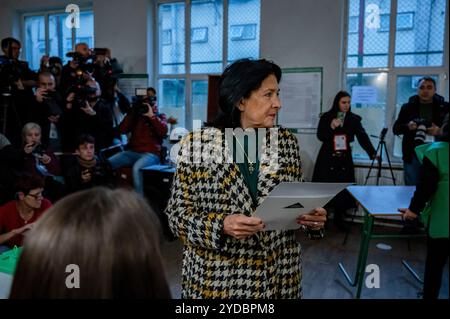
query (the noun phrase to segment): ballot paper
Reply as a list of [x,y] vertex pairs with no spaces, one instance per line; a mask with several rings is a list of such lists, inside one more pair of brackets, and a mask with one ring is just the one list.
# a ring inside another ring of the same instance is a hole
[[322,207],[348,186],[352,185],[352,183],[312,183],[290,182],[282,182],[274,188],[256,210],[254,216],[261,218],[266,225],[265,230],[284,230],[297,229],[301,226],[295,222],[298,216],[305,214],[318,207]]

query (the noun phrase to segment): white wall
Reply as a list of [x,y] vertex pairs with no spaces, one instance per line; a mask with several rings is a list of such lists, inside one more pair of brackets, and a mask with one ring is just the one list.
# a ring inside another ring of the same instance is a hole
[[95,44],[96,47],[107,47],[111,48],[113,56],[117,57],[126,72],[134,74],[139,73],[150,73],[151,68],[147,54],[149,45],[152,41],[151,32],[148,27],[148,19],[150,7],[150,1],[146,0],[135,0],[131,1],[113,0],[93,0]]
[[[336,93],[340,90],[341,76],[340,52],[341,48],[341,22],[345,0],[304,0],[300,1],[286,0],[261,0],[261,56],[272,60],[283,68],[298,67],[323,67],[323,111],[328,110]],[[309,181],[312,176],[313,167],[320,145],[315,134],[298,134],[300,145],[304,176]]]

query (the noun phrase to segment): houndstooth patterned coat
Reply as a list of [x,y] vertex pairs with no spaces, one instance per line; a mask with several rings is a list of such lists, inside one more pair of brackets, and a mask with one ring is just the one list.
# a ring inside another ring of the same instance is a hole
[[[182,275],[182,298],[301,298],[301,246],[295,239],[295,231],[263,231],[241,241],[223,233],[223,221],[226,216],[232,214],[244,214],[250,217],[253,213],[252,199],[236,164],[232,163],[232,159],[225,136],[220,130],[213,128],[205,128],[188,135],[183,139],[172,189],[172,194],[166,211],[172,231],[179,236],[184,245]],[[262,145],[258,186],[258,206],[276,185],[283,181],[291,182],[301,181],[302,175],[298,144],[296,137],[284,128],[274,128],[275,138],[267,132]],[[269,155],[274,146],[278,156]],[[202,159],[194,158],[201,153]]]

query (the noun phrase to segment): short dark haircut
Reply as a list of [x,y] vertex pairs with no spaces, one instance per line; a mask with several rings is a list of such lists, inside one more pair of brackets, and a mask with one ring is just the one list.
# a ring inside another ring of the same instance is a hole
[[87,144],[95,144],[95,138],[91,135],[87,134],[83,134],[79,136],[77,140],[77,148],[82,145]]
[[[26,239],[15,273],[10,295],[10,299],[33,299],[38,298],[69,299],[152,298],[169,299],[171,296],[164,272],[159,246],[157,220],[154,213],[142,197],[131,191],[120,189],[113,190],[101,187],[98,187],[72,194],[58,201],[39,221]],[[66,273],[68,265],[77,265],[79,270],[79,289],[69,289],[65,284],[70,272]]]
[[20,41],[12,37],[8,37],[1,40],[1,46],[3,50],[5,50],[13,43],[17,43],[20,47],[21,45]]
[[147,92],[150,91],[154,94],[156,95],[157,94],[156,90],[152,87],[148,87],[147,90]]
[[417,83],[418,86],[420,86],[420,84],[422,81],[426,81],[431,82],[433,83],[435,90],[436,88],[436,82],[433,78],[428,76],[423,76],[425,77],[420,78]]
[[240,126],[240,122],[241,112],[238,107],[239,102],[244,98],[249,98],[252,92],[260,88],[262,83],[268,76],[273,75],[276,77],[278,83],[280,82],[282,73],[281,68],[273,62],[263,59],[256,60],[248,59],[240,59],[227,66],[220,78],[219,83],[219,114],[213,122],[206,124],[218,128],[224,129],[228,127],[235,128]]
[[39,71],[38,78],[39,79],[41,77],[49,77],[54,79],[54,75],[51,72],[47,71],[41,71],[40,73]]
[[63,62],[61,58],[57,56],[54,56],[50,57],[48,61],[50,65],[51,64],[55,64],[58,63],[62,65],[63,65]]
[[[343,90],[337,93],[333,101],[332,108],[331,106],[330,112],[337,114],[338,111],[339,113],[339,103],[342,98],[347,97],[351,97],[351,96],[347,91],[343,91]],[[350,109],[349,112],[351,109],[350,107]]]
[[45,183],[43,178],[37,175],[21,175],[16,181],[14,186],[15,190],[15,192],[23,192],[24,194],[28,194],[31,190],[39,188],[44,188]]

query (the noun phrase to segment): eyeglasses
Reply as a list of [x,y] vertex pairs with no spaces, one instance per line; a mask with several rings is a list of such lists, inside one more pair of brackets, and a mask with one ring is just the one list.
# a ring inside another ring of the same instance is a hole
[[29,193],[26,195],[28,195],[34,198],[34,199],[38,199],[43,197],[43,195],[41,191],[40,193],[34,194]]

